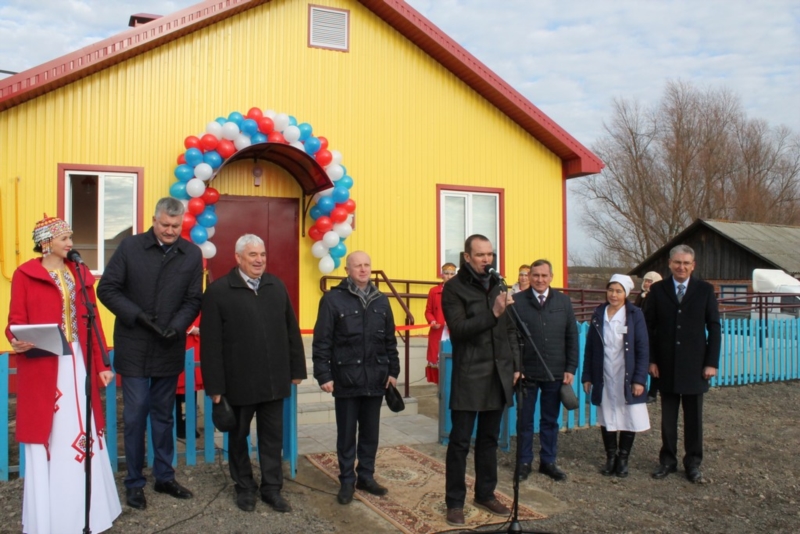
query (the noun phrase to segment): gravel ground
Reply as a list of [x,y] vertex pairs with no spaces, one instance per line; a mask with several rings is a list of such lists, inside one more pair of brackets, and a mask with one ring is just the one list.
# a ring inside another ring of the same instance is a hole
[[[577,533],[754,533],[800,533],[800,457],[797,452],[800,441],[800,381],[714,389],[705,397],[705,437],[704,484],[690,484],[682,471],[659,482],[649,476],[656,465],[660,446],[660,408],[650,404],[652,430],[638,435],[630,461],[631,475],[626,479],[606,478],[598,473],[604,457],[598,429],[585,429],[562,432],[559,441],[559,464],[569,475],[567,482],[557,483],[536,473],[520,485],[521,501],[548,516],[546,520],[524,523],[523,528],[538,532]],[[254,514],[237,510],[227,467],[220,464],[178,468],[178,480],[195,492],[194,500],[180,501],[146,490],[148,509],[142,512],[123,507],[123,513],[109,533],[269,532],[274,533],[395,532],[394,528],[358,501],[343,507],[335,503],[336,483],[301,459],[296,482],[287,479],[283,493],[295,509],[291,514],[278,514],[259,501]],[[18,480],[0,484],[0,532],[20,532],[22,482]],[[420,412],[435,418],[438,411],[435,390],[429,387],[412,388],[412,394],[419,398]],[[513,450],[500,455],[499,489],[512,495]],[[435,444],[415,447],[443,461],[446,448]],[[484,529],[507,532],[507,526]],[[116,480],[123,496],[121,473]]]

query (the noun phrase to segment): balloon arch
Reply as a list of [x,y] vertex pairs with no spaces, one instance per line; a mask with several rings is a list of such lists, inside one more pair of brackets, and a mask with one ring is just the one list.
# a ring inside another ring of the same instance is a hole
[[215,257],[216,248],[212,241],[217,223],[216,203],[219,199],[219,192],[208,184],[215,178],[223,163],[239,151],[259,143],[275,143],[288,145],[309,155],[324,169],[334,186],[314,195],[309,214],[315,222],[306,232],[313,241],[309,252],[319,260],[318,266],[321,273],[328,274],[340,266],[343,257],[347,254],[346,239],[352,232],[353,214],[357,204],[349,197],[353,182],[342,163],[342,153],[328,149],[328,140],[321,136],[314,136],[312,125],[298,122],[294,117],[271,110],[263,110],[253,107],[244,115],[235,111],[208,123],[203,134],[187,136],[184,141],[185,151],[178,158],[174,174],[177,180],[170,186],[170,195],[184,203],[186,210],[183,221],[182,236],[196,244],[201,249],[204,259]]

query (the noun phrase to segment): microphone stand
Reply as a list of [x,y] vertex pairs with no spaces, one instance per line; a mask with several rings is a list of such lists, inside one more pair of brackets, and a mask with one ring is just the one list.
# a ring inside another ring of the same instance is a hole
[[76,265],[76,272],[78,276],[85,307],[88,313],[82,317],[87,318],[87,353],[85,357],[86,378],[85,383],[85,395],[86,399],[85,414],[85,458],[86,462],[85,471],[85,522],[83,534],[91,534],[90,523],[90,518],[92,487],[92,446],[93,442],[92,433],[92,422],[93,418],[92,407],[92,367],[93,335],[95,335],[102,354],[104,364],[109,366],[109,359],[101,340],[99,328],[96,322],[95,305],[90,301],[82,270],[83,262],[73,260]]

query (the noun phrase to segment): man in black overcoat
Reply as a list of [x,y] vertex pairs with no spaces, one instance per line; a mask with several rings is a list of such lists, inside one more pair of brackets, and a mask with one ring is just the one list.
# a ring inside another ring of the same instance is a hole
[[683,463],[688,480],[694,483],[702,481],[700,467],[703,456],[703,433],[702,422],[703,394],[708,391],[710,378],[715,376],[718,367],[721,338],[719,311],[713,286],[691,275],[696,265],[694,250],[685,245],[678,245],[670,251],[669,265],[672,275],[664,280],[653,284],[644,311],[649,333],[651,362],[650,374],[659,379],[662,404],[662,444],[659,467],[653,474],[654,479],[662,479],[677,470],[677,427],[679,406],[683,407],[685,452]]
[[[208,287],[203,299],[201,319],[201,368],[206,392],[216,404],[224,394],[237,419],[237,428],[229,433],[229,470],[235,485],[237,506],[244,511],[254,511],[256,491],[260,490],[261,500],[280,512],[291,512],[291,506],[280,494],[283,484],[282,459],[284,399],[291,395],[291,384],[300,384],[307,376],[303,344],[297,320],[287,291],[281,280],[266,272],[266,252],[263,240],[252,234],[245,234],[238,239],[235,246],[236,267]],[[261,482],[258,486],[254,479],[247,440],[254,414],[256,419]]]

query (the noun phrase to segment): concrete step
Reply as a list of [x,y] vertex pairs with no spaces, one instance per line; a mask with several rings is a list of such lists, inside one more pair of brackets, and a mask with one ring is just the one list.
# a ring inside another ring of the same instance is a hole
[[[298,424],[306,424],[335,423],[335,410],[333,398],[328,394],[324,394],[328,396],[328,400],[319,402],[309,402],[302,404],[298,403]],[[381,410],[381,418],[385,418],[399,416],[416,415],[418,412],[418,401],[415,397],[404,398],[405,404],[405,410],[399,413],[392,412],[388,407],[384,401]]]

